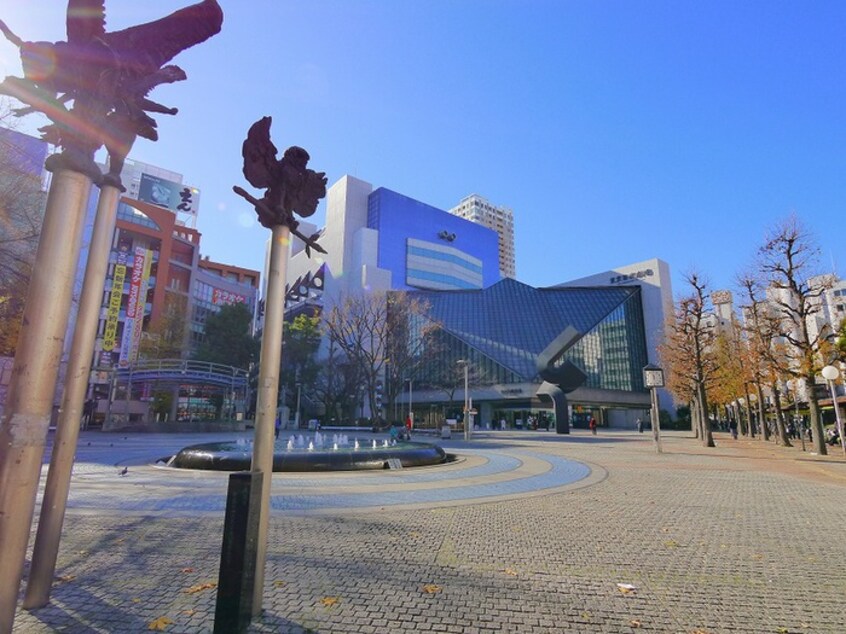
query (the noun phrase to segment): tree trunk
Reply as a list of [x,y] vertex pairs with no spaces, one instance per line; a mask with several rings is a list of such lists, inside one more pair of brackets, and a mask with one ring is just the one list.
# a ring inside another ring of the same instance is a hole
[[698,405],[695,396],[689,401],[689,406],[691,421],[691,428],[696,439],[700,438],[701,425],[698,410]]
[[758,414],[761,438],[764,442],[769,440],[769,432],[764,402],[762,386],[760,382],[756,382],[756,386],[758,403]]
[[780,394],[777,383],[773,382],[771,386],[774,397],[775,415],[777,439],[776,438],[777,443],[786,447],[791,447],[792,445],[788,439],[784,422],[783,415],[781,408],[780,398]]
[[810,414],[810,426],[812,431],[815,450],[819,455],[827,455],[827,449],[818,401],[814,390],[815,376],[806,377],[808,399]]
[[707,417],[708,406],[707,405],[707,395],[704,383],[700,382],[697,385],[698,400],[700,404],[700,408],[702,415],[702,444],[706,447],[715,447],[715,445],[710,427],[710,422]]
[[755,433],[753,420],[750,400],[749,387],[747,383],[744,383],[745,406],[747,419],[748,423],[748,432],[750,437],[754,439],[755,437]]

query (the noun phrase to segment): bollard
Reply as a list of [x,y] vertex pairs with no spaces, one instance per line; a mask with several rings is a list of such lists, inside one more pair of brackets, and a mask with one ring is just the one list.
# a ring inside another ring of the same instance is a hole
[[239,472],[230,474],[227,497],[214,623],[214,634],[226,634],[245,631],[251,620],[255,582],[258,527],[258,513],[249,510],[260,505],[263,473],[258,472]]

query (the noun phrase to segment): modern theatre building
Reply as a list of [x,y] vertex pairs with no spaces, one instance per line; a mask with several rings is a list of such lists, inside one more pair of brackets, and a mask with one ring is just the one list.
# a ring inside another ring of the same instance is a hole
[[[656,348],[660,339],[669,288],[668,267],[658,259],[647,262],[653,275],[639,277],[615,271],[600,274],[588,283],[572,283],[552,288],[536,288],[501,275],[499,237],[496,231],[392,191],[346,175],[328,190],[326,223],[317,240],[327,251],[326,256],[307,258],[302,244],[293,240],[286,293],[286,316],[329,309],[345,295],[364,292],[406,292],[426,306],[426,316],[410,325],[406,332],[437,332],[432,343],[438,353],[425,356],[412,375],[404,378],[399,401],[407,412],[410,405],[417,425],[434,427],[461,414],[464,400],[464,369],[457,362],[467,363],[469,390],[479,428],[554,427],[555,416],[564,416],[576,426],[586,425],[592,415],[600,425],[630,425],[649,410],[649,395],[643,386],[642,368],[657,361]],[[556,386],[545,380],[569,368],[565,412],[556,412],[552,402]],[[655,301],[656,280],[665,280],[666,289],[658,288],[659,300]]]

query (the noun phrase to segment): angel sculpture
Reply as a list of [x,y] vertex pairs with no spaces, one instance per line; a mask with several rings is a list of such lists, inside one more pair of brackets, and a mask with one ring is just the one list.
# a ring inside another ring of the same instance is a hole
[[234,191],[253,205],[263,226],[270,229],[278,225],[287,225],[292,233],[304,241],[307,255],[312,248],[321,253],[327,253],[316,241],[318,234],[308,237],[297,231],[298,223],[293,214],[308,218],[314,213],[320,200],[326,195],[326,178],[324,172],[316,172],[306,167],[310,156],[304,149],[296,146],[288,147],[281,160],[276,158],[278,151],[270,139],[270,128],[272,120],[268,115],[251,125],[242,147],[244,162],[243,173],[249,183],[257,188],[266,190],[262,198],[258,200],[238,186],[233,187]]
[[[206,0],[182,9],[156,21],[113,32],[105,32],[105,0],[69,0],[66,19],[67,41],[53,42],[26,42],[16,35],[0,20],[0,30],[20,51],[24,78],[8,77],[0,86],[0,92],[13,96],[29,106],[17,111],[18,116],[37,111],[44,113],[53,123],[41,129],[45,139],[64,148],[59,164],[89,174],[98,182],[101,174],[92,161],[95,150],[105,143],[110,159],[109,180],[118,179],[124,160],[136,136],[157,140],[156,122],[147,112],[176,114],[177,110],[154,102],[146,96],[156,86],[186,79],[185,71],[174,65],[164,65],[182,51],[204,41],[220,31],[223,18],[222,11],[216,0]],[[64,105],[73,102],[70,110]]]

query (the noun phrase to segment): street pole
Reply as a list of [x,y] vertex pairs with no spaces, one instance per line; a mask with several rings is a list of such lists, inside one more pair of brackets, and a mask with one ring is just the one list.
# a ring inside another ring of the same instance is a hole
[[470,424],[469,415],[470,408],[469,405],[469,366],[466,361],[463,363],[464,367],[464,433],[466,442],[470,440],[472,436],[472,432]]
[[23,604],[24,609],[33,609],[45,606],[49,600],[55,569],[73,466],[88,385],[111,244],[113,236],[118,202],[122,190],[114,185],[104,184],[101,189],[79,304],[78,315],[70,350],[65,387],[46,482],[32,558],[32,563]]
[[798,379],[794,379],[794,393],[795,415],[795,425],[798,431],[800,438],[802,450],[804,453],[806,450],[804,435],[804,422],[799,413],[799,386]]
[[841,446],[846,455],[846,438],[844,438],[844,432],[843,425],[837,400],[834,382],[840,375],[840,371],[833,365],[829,365],[822,369],[822,374],[828,384],[832,400],[832,404],[834,409],[837,429],[840,440]]
[[0,558],[0,632],[11,632],[34,510],[46,438],[49,426],[57,377],[72,298],[73,279],[76,268],[85,210],[92,182],[91,176],[76,171],[60,168],[55,171],[46,206],[39,243],[32,272],[4,414],[0,422]]
[[254,445],[251,469],[252,473],[262,473],[261,484],[260,509],[250,508],[250,513],[259,512],[256,552],[255,579],[252,608],[252,616],[258,616],[262,609],[269,518],[270,494],[275,439],[274,428],[277,404],[284,312],[284,289],[290,240],[290,229],[286,224],[273,225],[267,287],[266,308],[260,355]]
[[651,406],[650,415],[654,442],[658,453],[663,453],[660,435],[660,416],[658,403],[657,388],[653,387],[650,389],[651,397]]
[[295,423],[295,429],[299,429],[300,425],[300,418],[301,396],[301,383],[297,383],[297,398],[296,402]]
[[414,426],[413,412],[412,393],[412,386],[413,380],[408,378],[409,386],[409,413],[408,415],[412,425],[412,430]]

